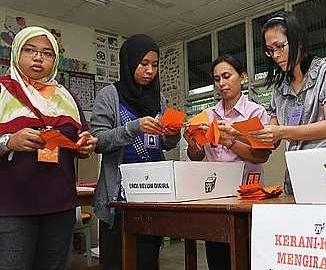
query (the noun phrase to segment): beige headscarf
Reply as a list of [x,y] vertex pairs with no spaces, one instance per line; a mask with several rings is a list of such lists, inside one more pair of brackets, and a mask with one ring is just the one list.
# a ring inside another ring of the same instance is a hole
[[[81,125],[81,119],[77,105],[70,92],[61,85],[56,82],[55,78],[59,62],[59,51],[57,42],[54,36],[48,31],[40,27],[32,26],[23,29],[15,36],[12,47],[10,69],[10,73],[11,79],[16,80],[20,85],[22,89],[34,107],[38,109],[43,115],[51,117],[71,117],[76,124]],[[55,53],[55,60],[50,74],[46,77],[38,81],[33,80],[25,75],[19,68],[19,61],[21,49],[28,39],[38,36],[43,36],[43,35],[47,37],[51,44]],[[0,106],[7,106],[13,108],[6,114],[0,115],[0,119],[5,122],[21,116],[36,118],[36,117],[32,111],[22,104],[14,110],[15,98],[5,91],[0,94]],[[46,87],[50,87],[54,89],[52,97],[45,97],[41,94],[35,84],[41,84]]]
[[44,83],[52,83],[57,73],[57,69],[59,64],[59,50],[57,42],[54,36],[47,30],[43,28],[35,26],[31,26],[23,29],[15,36],[12,46],[11,57],[10,69],[12,74],[14,68],[19,68],[19,59],[22,46],[31,38],[38,36],[42,36],[43,35],[47,37],[51,44],[55,53],[55,60],[50,74],[48,77],[41,80]]

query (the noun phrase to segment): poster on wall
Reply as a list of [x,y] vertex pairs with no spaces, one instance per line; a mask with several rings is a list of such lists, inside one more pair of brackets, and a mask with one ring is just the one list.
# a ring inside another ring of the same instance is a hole
[[326,269],[326,205],[302,205],[294,204],[290,205],[270,204],[268,205],[253,205],[252,218],[251,249],[251,270],[295,270]]
[[21,30],[26,27],[26,22],[24,17],[15,17],[6,15],[5,18],[4,26],[4,30],[0,33],[0,45],[6,46],[10,46],[11,47],[13,40],[16,34]]
[[107,67],[108,63],[108,55],[107,57],[108,46],[107,35],[103,33],[100,33],[96,32],[96,66],[102,66]]
[[108,75],[109,80],[108,78],[108,80],[110,83],[115,82],[119,80],[119,70],[117,69],[109,69],[108,72],[109,72]]
[[162,49],[160,55],[160,74],[161,88],[168,102],[168,106],[183,109],[185,97],[184,90],[182,86],[183,78],[183,47],[182,43],[178,43]]
[[11,46],[14,38],[17,33],[21,30],[26,27],[26,22],[24,17],[15,17],[6,15],[5,18],[2,30],[0,33],[0,75],[4,75],[7,73],[10,63],[10,58]]
[[119,40],[118,35],[110,34],[109,33],[107,37],[108,45],[108,50],[113,51],[119,51],[120,44]]
[[103,83],[107,83],[109,81],[108,78],[108,69],[105,67],[100,66],[96,66],[96,72],[95,81],[98,82]]
[[108,80],[108,70],[107,72],[108,64],[108,35],[104,33],[100,32],[95,32],[96,54],[95,53],[96,68],[96,72],[95,81],[98,82],[107,82]]
[[80,103],[82,110],[86,111],[90,111],[92,110],[95,99],[95,78],[94,74],[80,73],[69,72],[69,88],[76,96]]
[[[108,46],[109,64],[108,62],[109,68],[118,68],[119,66],[119,55],[120,41],[118,35],[109,34],[108,37]],[[110,81],[110,77],[109,75],[109,79]],[[110,74],[110,71],[109,72]]]

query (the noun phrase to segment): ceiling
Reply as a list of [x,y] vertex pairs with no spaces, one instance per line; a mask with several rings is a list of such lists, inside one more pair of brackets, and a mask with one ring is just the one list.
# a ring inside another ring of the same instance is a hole
[[264,7],[286,1],[274,0],[169,0],[110,0],[107,5],[101,6],[86,2],[86,0],[0,0],[0,6],[4,6],[10,8],[71,23],[89,27],[109,32],[118,33],[127,36],[136,33],[144,33],[149,35],[161,43],[186,37],[189,33],[194,31],[200,33],[208,25],[215,24],[220,21],[229,22],[238,20],[252,10],[258,7]]

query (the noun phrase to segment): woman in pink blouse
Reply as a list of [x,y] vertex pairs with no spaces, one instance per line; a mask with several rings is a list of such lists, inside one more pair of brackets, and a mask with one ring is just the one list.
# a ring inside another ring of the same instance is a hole
[[[206,109],[211,123],[216,118],[221,135],[218,147],[213,147],[208,144],[202,146],[198,144],[191,133],[186,129],[184,136],[188,143],[187,155],[191,160],[222,161],[228,162],[237,161],[245,161],[245,166],[243,180],[245,182],[250,172],[258,172],[262,173],[262,167],[261,163],[266,162],[270,153],[268,150],[252,149],[250,145],[243,141],[235,139],[233,128],[231,126],[232,123],[250,119],[254,117],[258,117],[264,125],[269,123],[269,117],[266,111],[262,106],[248,100],[241,92],[246,76],[245,70],[239,61],[234,57],[230,55],[227,55],[217,58],[213,63],[211,70],[213,81],[222,98],[215,106]],[[206,241],[206,247],[207,261],[210,270],[226,270],[230,269],[230,252],[228,244],[211,242]],[[200,127],[204,130],[208,129],[207,124]]]

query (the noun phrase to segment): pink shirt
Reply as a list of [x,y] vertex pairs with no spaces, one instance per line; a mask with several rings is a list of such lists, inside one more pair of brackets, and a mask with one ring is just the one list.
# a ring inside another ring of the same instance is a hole
[[[246,120],[252,118],[256,116],[260,118],[261,122],[265,125],[269,124],[270,119],[266,111],[262,106],[248,100],[242,94],[240,98],[232,109],[225,115],[224,111],[223,102],[222,100],[220,101],[213,107],[206,109],[207,113],[208,113],[210,122],[212,122],[214,118],[218,120],[224,120],[231,123]],[[229,162],[236,161],[242,161],[243,159],[238,156],[230,150],[223,146],[219,145],[215,148],[210,147],[210,145],[205,145],[204,148],[207,161],[225,161]],[[249,172],[259,172],[263,173],[261,164],[255,164],[245,160],[245,165],[243,177],[243,183],[245,183],[247,176]]]

